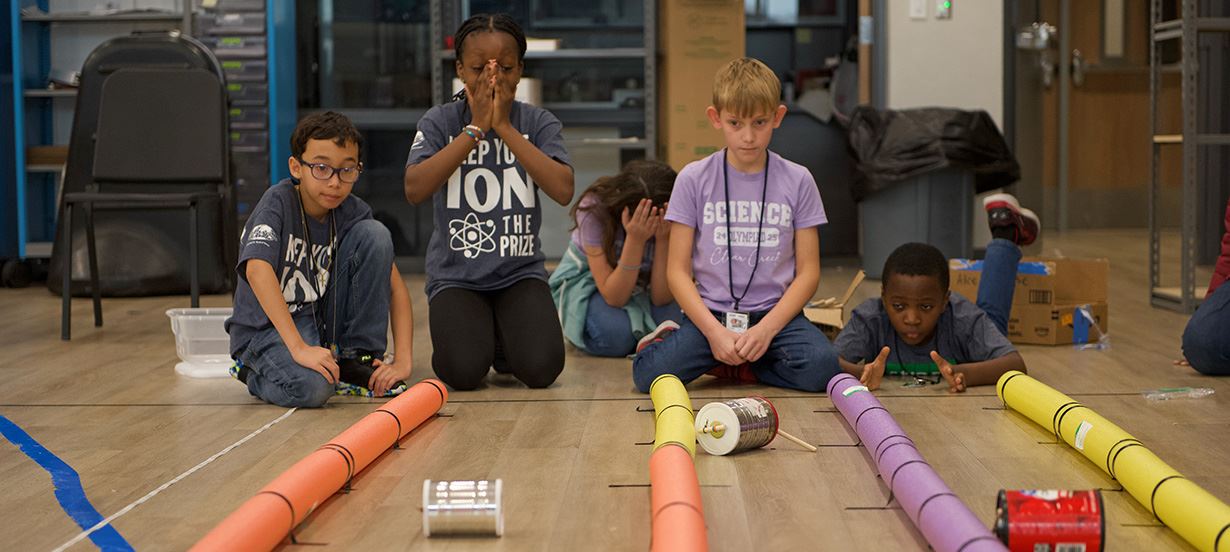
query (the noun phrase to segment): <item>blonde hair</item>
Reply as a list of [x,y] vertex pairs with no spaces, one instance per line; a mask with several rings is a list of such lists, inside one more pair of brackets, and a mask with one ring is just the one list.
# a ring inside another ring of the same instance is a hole
[[730,61],[715,74],[712,103],[719,112],[725,110],[741,117],[770,113],[774,112],[780,103],[781,84],[776,74],[766,65],[757,59],[745,57]]

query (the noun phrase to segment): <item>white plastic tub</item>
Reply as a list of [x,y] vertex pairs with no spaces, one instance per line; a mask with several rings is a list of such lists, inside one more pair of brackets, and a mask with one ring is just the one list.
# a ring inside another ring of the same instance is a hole
[[229,337],[224,328],[224,321],[232,315],[232,308],[177,308],[166,310],[175,337],[177,354],[182,361],[175,366],[176,372],[184,376],[200,378],[227,377],[232,361],[229,352]]

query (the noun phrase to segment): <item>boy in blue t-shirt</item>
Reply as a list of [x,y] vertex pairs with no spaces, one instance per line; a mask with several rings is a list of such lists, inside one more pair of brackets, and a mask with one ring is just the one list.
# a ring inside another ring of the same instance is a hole
[[881,298],[867,300],[852,311],[850,320],[834,342],[844,372],[861,375],[860,381],[870,389],[877,389],[885,373],[920,376],[933,375],[945,379],[951,392],[963,392],[967,386],[993,384],[1004,373],[1011,370],[1027,371],[1023,359],[1007,339],[1007,323],[1012,302],[1018,264],[1022,254],[1019,247],[1033,243],[1039,231],[1038,219],[1031,210],[1020,208],[1015,198],[1007,194],[995,194],[983,200],[993,238],[987,248],[976,304],[949,290],[949,266],[944,256],[935,246],[910,242],[895,249],[884,263]]
[[[345,116],[328,111],[303,118],[292,133],[289,166],[293,179],[284,180],[266,191],[246,223],[241,242],[233,316],[225,322],[235,363],[231,373],[248,387],[250,394],[280,407],[319,407],[336,393],[378,396],[400,394],[411,371],[412,315],[408,292],[394,263],[391,233],[372,217],[371,207],[350,193],[361,172],[362,136]],[[397,356],[390,362],[383,361],[390,318]]]

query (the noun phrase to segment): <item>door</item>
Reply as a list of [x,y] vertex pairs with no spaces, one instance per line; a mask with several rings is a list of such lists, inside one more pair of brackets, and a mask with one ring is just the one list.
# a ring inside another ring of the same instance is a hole
[[[1016,105],[1017,122],[1016,137],[1023,175],[1020,193],[1023,204],[1041,205],[1040,215],[1045,226],[1052,229],[1147,227],[1151,155],[1149,77],[1149,4],[1147,0],[1021,0],[1017,6]],[[1160,212],[1171,214],[1162,224],[1177,224],[1180,158],[1177,149],[1164,150],[1160,166],[1164,190]],[[1179,124],[1179,74],[1170,70],[1163,75],[1158,115],[1161,128],[1177,129]]]

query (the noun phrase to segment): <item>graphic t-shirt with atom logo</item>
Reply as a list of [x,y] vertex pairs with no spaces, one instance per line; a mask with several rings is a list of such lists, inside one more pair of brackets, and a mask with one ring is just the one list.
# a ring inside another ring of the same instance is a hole
[[[541,221],[540,195],[537,186],[501,138],[490,130],[433,197],[434,227],[426,255],[427,293],[429,299],[441,290],[453,287],[484,291],[504,288],[526,277],[547,280],[539,236]],[[455,101],[430,109],[420,120],[407,161],[407,166],[419,163],[446,147],[472,119],[465,101]],[[513,102],[509,117],[511,125],[546,155],[565,164],[571,164],[561,135],[562,124],[550,112],[526,103]]]

